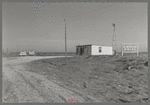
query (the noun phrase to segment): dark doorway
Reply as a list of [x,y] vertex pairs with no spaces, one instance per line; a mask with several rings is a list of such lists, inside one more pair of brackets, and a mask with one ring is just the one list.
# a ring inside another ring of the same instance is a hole
[[99,53],[103,52],[102,51],[102,48],[100,46],[99,48]]
[[82,55],[82,48],[80,48],[80,55]]
[[76,54],[80,53],[79,52],[79,48],[76,48]]

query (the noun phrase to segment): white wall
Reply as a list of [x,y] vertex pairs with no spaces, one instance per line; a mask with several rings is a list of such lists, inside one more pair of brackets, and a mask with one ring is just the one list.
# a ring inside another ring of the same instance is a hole
[[[112,47],[106,46],[100,46],[92,45],[92,47],[91,52],[92,50],[91,55],[112,55],[113,54],[113,50]],[[102,51],[103,52],[99,53],[99,47],[101,47]]]

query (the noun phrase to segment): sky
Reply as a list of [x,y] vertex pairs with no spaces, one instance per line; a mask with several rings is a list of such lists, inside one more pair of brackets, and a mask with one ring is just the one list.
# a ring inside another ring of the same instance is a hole
[[52,3],[44,2],[46,3],[34,2],[3,2],[2,5],[2,51],[7,53],[7,48],[9,52],[17,52],[17,45],[18,47],[18,51],[27,51],[34,50],[38,52],[65,52],[65,25],[64,18],[66,21],[67,49],[68,52],[76,52],[76,46],[79,45],[94,44],[98,45],[111,46],[112,44],[113,28],[112,23],[115,23],[116,29],[115,33],[116,35],[116,49],[119,53],[121,50],[121,43],[139,43],[139,52],[147,52],[148,50],[148,4],[143,2],[139,2],[113,3],[81,3],[75,2],[71,3]]

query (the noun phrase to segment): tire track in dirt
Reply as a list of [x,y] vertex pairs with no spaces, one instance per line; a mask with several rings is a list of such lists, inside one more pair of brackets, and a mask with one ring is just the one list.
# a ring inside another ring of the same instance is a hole
[[[28,81],[28,83],[25,83],[25,79],[27,82],[27,80],[24,76],[24,78],[21,78],[22,74],[20,76],[17,71],[23,72],[21,71],[23,71],[22,66],[16,64],[19,63],[20,63],[18,59],[15,59],[14,63],[10,60],[4,59],[3,62],[3,83],[8,84],[2,87],[7,88],[2,90],[4,91],[8,90],[8,94],[5,94],[6,92],[3,94],[3,102],[16,102],[14,98],[13,100],[10,96],[13,93],[11,92],[16,93],[18,101],[17,102],[22,102],[20,103],[25,102],[53,102],[52,100],[48,99],[45,101],[46,98],[45,97],[43,98],[44,97],[41,98],[42,95],[37,94],[37,90],[33,89],[35,88],[34,85],[33,85]],[[6,80],[9,80],[9,82],[7,81]],[[4,80],[5,77],[5,81]],[[32,91],[31,89],[32,87]],[[15,88],[12,88],[13,87]],[[10,100],[12,101],[9,101]]]
[[[57,85],[59,84],[54,83],[46,78],[42,75],[39,75],[35,73],[32,73],[28,71],[26,71],[22,64],[30,61],[40,59],[38,58],[18,58],[16,59],[12,59],[6,60],[8,59],[3,60],[3,74],[5,78],[9,79],[12,84],[11,87],[13,84],[14,89],[11,88],[7,90],[9,90],[13,91],[14,94],[15,92],[16,99],[14,99],[10,102],[22,102],[20,103],[27,102],[41,102],[56,103],[54,102],[63,103],[68,103],[68,99],[71,98],[78,101],[79,102],[83,103],[89,101],[90,99],[92,103],[93,101],[93,99],[88,98],[82,94],[81,94],[78,92],[66,89],[64,87]],[[9,88],[11,84],[6,81],[2,81],[4,82],[7,82],[8,84],[7,88]],[[6,95],[8,94],[4,94],[3,96],[3,100]],[[5,100],[7,101],[2,101],[7,103],[9,101]],[[39,58],[42,59],[42,58],[43,57]],[[44,58],[46,58],[45,56]],[[74,103],[73,101],[72,103]],[[15,101],[16,100],[18,101]]]
[[[32,73],[28,71],[18,71],[19,75],[29,84],[30,84],[32,87],[34,83],[34,87],[33,88],[37,90],[41,96],[46,96],[43,98],[47,97],[45,98],[49,97],[47,98],[55,100],[53,101],[55,102],[59,102],[57,103],[63,102],[61,103],[67,102],[68,99],[71,98],[79,100],[79,102],[85,102],[84,98],[81,97],[77,94],[75,94],[69,90],[59,86],[58,84],[52,82],[43,76],[41,75],[35,74],[37,73]],[[39,83],[40,80],[40,85]]]
[[[10,80],[8,81],[10,82],[6,81],[3,82],[9,85],[5,87],[7,90],[7,87],[10,92],[8,93],[9,94],[3,94],[4,100],[3,98],[3,102],[14,102],[12,103],[16,102],[15,100],[10,97],[9,96],[11,95],[7,95],[13,93],[17,93],[15,94],[18,100],[17,102],[22,102],[20,103],[27,102],[45,102],[41,97],[37,97],[38,95],[36,91],[37,90],[32,89],[31,91],[31,87],[30,85],[25,83],[23,79],[18,75],[16,70],[19,69],[17,70],[22,70],[19,68],[15,68],[18,66],[14,66],[10,65],[10,66],[6,68],[8,69],[3,69],[7,71],[5,71],[3,81],[5,77],[6,80]],[[11,82],[11,86],[10,84]],[[9,101],[10,100],[12,101]]]
[[42,96],[45,101],[48,102],[54,103],[55,101],[50,98],[46,93],[45,94],[42,88],[40,88],[40,89],[36,87],[41,87],[38,85],[39,86],[32,85],[34,84],[30,81],[32,80],[29,80],[24,76],[20,73],[18,72],[16,73],[24,80],[26,84],[28,84],[35,90],[39,93],[39,96]]
[[[103,99],[99,100],[95,98],[93,98],[93,97],[82,92],[75,89],[74,89],[67,87],[67,89],[71,91],[76,94],[77,94],[85,100],[85,102],[90,103],[98,103],[104,101],[102,102],[106,102],[107,101]],[[58,85],[64,88],[65,88],[63,85],[56,83]]]
[[14,93],[14,88],[13,83],[9,81],[5,78],[3,78],[2,82],[3,84],[2,88],[2,92],[3,96],[5,93],[5,95],[6,96],[2,97],[3,102],[18,102],[19,101],[17,97],[15,91]]

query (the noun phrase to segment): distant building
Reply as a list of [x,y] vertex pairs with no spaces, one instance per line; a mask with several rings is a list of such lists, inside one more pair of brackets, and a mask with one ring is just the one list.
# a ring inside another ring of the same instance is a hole
[[19,55],[22,56],[26,56],[27,54],[27,53],[23,51],[24,52],[20,52]]
[[32,50],[33,51],[29,51],[29,55],[35,55],[36,53],[36,52]]
[[113,47],[111,46],[107,46],[93,45],[80,45],[76,46],[76,54],[79,55],[113,55],[114,54]]

